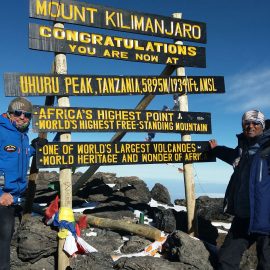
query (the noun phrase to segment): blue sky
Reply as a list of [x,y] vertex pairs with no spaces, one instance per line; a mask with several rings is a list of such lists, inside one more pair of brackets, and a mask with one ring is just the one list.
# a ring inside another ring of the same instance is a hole
[[[270,2],[266,0],[259,1],[247,0],[222,0],[218,1],[202,0],[125,0],[92,1],[84,0],[90,3],[136,11],[168,16],[176,12],[181,12],[184,19],[205,22],[207,26],[207,44],[192,44],[206,47],[206,68],[186,68],[186,75],[225,76],[226,93],[215,95],[189,95],[189,110],[196,112],[210,112],[212,116],[212,134],[204,135],[192,135],[192,140],[208,140],[215,137],[220,145],[235,146],[237,141],[235,135],[241,132],[241,117],[244,111],[255,108],[261,110],[270,119],[270,54],[269,49],[270,37],[269,33],[270,19],[269,15],[270,7]],[[33,51],[28,48],[28,22],[52,25],[50,22],[28,19],[28,0],[1,1],[0,17],[1,25],[1,37],[0,48],[1,60],[0,71],[2,78],[4,72],[50,73],[54,53]],[[68,74],[133,75],[159,75],[165,66],[158,64],[139,63],[71,55],[67,55]],[[154,179],[166,185],[166,180],[174,180],[183,183],[183,175],[177,172],[177,167],[181,167],[181,164],[169,165],[164,164],[160,165],[133,165],[101,167],[100,171],[116,172],[118,176],[127,176],[136,175],[143,179]],[[120,97],[70,97],[71,106],[122,108],[133,109],[143,96]],[[220,162],[212,163],[194,164],[196,177],[194,182],[209,183],[223,183],[227,182],[232,171],[229,165]],[[108,141],[114,133],[72,133],[72,141]],[[162,110],[163,105],[173,108],[173,99],[171,95],[155,97],[148,109]],[[155,136],[155,141],[171,141],[180,140],[180,134],[164,134],[160,133]],[[123,141],[144,141],[147,133],[130,133],[125,136]],[[4,113],[11,98],[5,97],[3,83],[1,79],[0,92],[1,103],[0,108]],[[33,104],[40,105],[44,104],[45,97],[29,97]],[[130,34],[111,31],[105,31],[109,34],[130,37]],[[155,38],[139,35],[135,38],[148,39]],[[97,29],[83,28],[88,31],[103,32]],[[34,138],[36,134],[30,133],[30,139]],[[49,134],[50,140],[55,134]],[[83,29],[79,25],[75,29]],[[166,38],[165,42],[172,42]]]

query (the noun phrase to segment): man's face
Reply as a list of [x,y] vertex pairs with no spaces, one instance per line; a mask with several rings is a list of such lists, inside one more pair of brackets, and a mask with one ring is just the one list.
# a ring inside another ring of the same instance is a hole
[[19,129],[22,129],[28,126],[31,119],[31,113],[19,110],[15,110],[14,112],[10,113],[10,119],[14,122],[16,123],[16,127]]
[[248,138],[254,138],[262,134],[263,132],[263,128],[260,122],[252,121],[244,121],[243,124],[243,131],[244,135]]

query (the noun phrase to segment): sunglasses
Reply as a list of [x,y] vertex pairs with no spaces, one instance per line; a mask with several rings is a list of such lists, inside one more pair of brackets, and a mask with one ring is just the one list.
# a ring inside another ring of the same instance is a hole
[[19,117],[23,114],[26,118],[30,119],[32,115],[32,113],[31,112],[27,112],[20,110],[16,110],[12,113],[17,117]]
[[254,126],[262,125],[261,124],[261,122],[257,121],[245,121],[244,124],[244,126],[250,126],[252,124]]

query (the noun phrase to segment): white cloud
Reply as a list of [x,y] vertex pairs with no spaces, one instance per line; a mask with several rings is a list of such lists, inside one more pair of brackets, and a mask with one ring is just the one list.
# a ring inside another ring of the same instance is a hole
[[226,88],[227,96],[225,100],[226,106],[227,109],[234,112],[241,112],[250,109],[258,109],[260,110],[269,109],[270,97],[270,68],[260,70],[255,70],[248,72],[236,75],[230,78],[226,78]]

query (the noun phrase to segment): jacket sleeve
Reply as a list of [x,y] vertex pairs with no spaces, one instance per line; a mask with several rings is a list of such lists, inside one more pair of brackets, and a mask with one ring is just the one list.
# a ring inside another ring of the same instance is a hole
[[35,148],[31,145],[30,146],[30,156],[34,156],[36,153],[36,152]]
[[266,158],[270,156],[270,140],[268,141],[264,144],[263,144],[261,148],[262,148],[261,152],[261,156],[262,158]]
[[217,146],[211,150],[211,152],[214,156],[227,163],[231,165],[233,165],[233,163],[235,160],[239,155],[239,151],[238,147],[236,148],[235,149],[224,146]]

